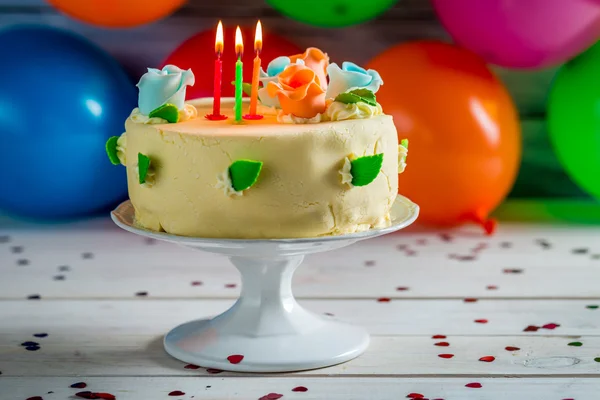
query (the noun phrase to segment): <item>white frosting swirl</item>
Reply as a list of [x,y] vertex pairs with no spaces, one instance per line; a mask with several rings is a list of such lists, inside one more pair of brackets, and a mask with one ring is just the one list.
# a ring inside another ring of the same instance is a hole
[[351,162],[350,158],[354,158],[352,154],[349,159],[349,157],[345,158],[343,167],[342,168],[339,172],[342,178],[341,183],[344,184],[348,184],[351,189],[353,187],[352,183],[353,177],[351,173]]
[[117,152],[117,156],[122,165],[126,166],[126,155],[127,139],[127,135],[125,131],[118,139],[116,148]]
[[334,101],[329,106],[323,115],[330,121],[338,121],[352,119],[364,119],[383,114],[381,106],[378,102],[376,106],[372,106],[366,103],[362,102],[347,104]]
[[406,160],[408,153],[408,148],[404,146],[401,144],[399,144],[398,149],[398,173],[403,173],[407,165]]
[[[143,115],[139,109],[140,108],[135,108],[132,112],[130,116],[131,120],[136,123],[152,125],[155,124],[166,124],[170,122],[162,118],[156,117],[151,118],[147,115]],[[183,108],[179,110],[179,122],[184,122],[193,119],[197,117],[197,109],[190,104],[185,104]]]
[[277,116],[277,121],[281,123],[292,124],[310,124],[319,123],[323,121],[323,114],[318,114],[311,118],[304,118],[298,117],[292,114],[284,114],[283,111],[280,111]]
[[231,197],[236,196],[242,196],[244,191],[236,191],[233,187],[229,172],[229,168],[222,173],[217,176],[217,183],[215,187],[218,189],[222,189],[224,194]]

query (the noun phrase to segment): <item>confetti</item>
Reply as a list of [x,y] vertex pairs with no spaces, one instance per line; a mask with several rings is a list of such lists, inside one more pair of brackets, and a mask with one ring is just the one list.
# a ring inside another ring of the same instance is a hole
[[587,305],[586,308],[589,309],[594,309],[594,310],[599,308],[599,306],[597,305]]
[[364,262],[365,267],[366,266],[369,267],[375,266],[375,264],[376,264],[374,260],[368,260]]
[[424,397],[424,395],[419,393],[411,393],[407,395],[406,398],[413,399],[423,399]]
[[39,343],[31,341],[28,341],[21,343],[21,346],[39,346]]
[[201,281],[192,281],[191,284],[191,286],[199,286],[203,285],[203,282]]
[[224,372],[224,371],[219,369],[213,368],[207,368],[206,371],[207,373],[212,374],[218,374]]
[[498,286],[494,285],[490,285],[486,286],[486,289],[489,290],[497,290],[498,288]]
[[112,400],[116,400],[115,396],[109,393],[82,391],[84,392],[79,392],[74,395],[78,397],[86,399],[93,399]]
[[306,387],[302,386],[298,386],[294,388],[293,387],[292,392],[306,392],[309,390]]
[[469,383],[465,385],[465,387],[472,388],[480,388],[483,386],[479,383],[475,382],[471,383]]
[[235,288],[237,286],[234,282],[233,284],[229,283],[231,284],[226,284],[224,285],[226,289],[227,288]]
[[504,350],[511,351],[516,351],[521,350],[519,349],[521,348],[512,346],[508,346],[504,348],[506,349]]
[[553,246],[547,240],[543,239],[540,239],[536,240],[536,243],[542,247],[542,248],[547,249],[549,249]]
[[34,337],[43,338],[48,336],[48,333],[37,333],[33,334]]
[[589,249],[587,248],[576,248],[571,251],[574,254],[587,254],[589,251]]
[[40,300],[41,298],[42,297],[38,294],[35,294],[27,296],[27,299],[30,300]]
[[452,354],[438,354],[438,357],[445,359],[449,359],[454,357],[454,355]]
[[580,347],[584,344],[581,342],[572,342],[568,343],[568,346]]
[[436,335],[432,336],[432,339],[445,339],[448,337],[445,335]]
[[396,287],[396,290],[399,291],[408,291],[409,289],[409,287],[404,286],[403,286]]
[[27,346],[24,348],[28,351],[36,351],[40,349],[40,346],[34,345],[36,346]]
[[20,266],[26,266],[30,264],[29,260],[27,259],[18,259],[17,261],[17,265]]
[[23,246],[12,246],[11,248],[11,252],[15,254],[18,254],[23,252],[24,248]]
[[443,234],[439,234],[440,239],[445,242],[451,242],[452,240],[452,236],[446,233],[441,233]]
[[543,329],[547,329],[552,330],[558,327],[560,327],[560,324],[553,323],[549,323],[542,326]]
[[201,368],[198,366],[193,364],[189,364],[184,367],[186,369],[190,369],[195,370]]
[[380,297],[382,298],[378,298],[377,301],[378,302],[390,302],[391,300],[390,298],[384,297]]
[[524,332],[535,332],[539,330],[539,327],[534,325],[530,325],[523,329]]
[[466,298],[463,300],[466,304],[467,303],[477,302],[479,300],[475,298]]
[[144,238],[144,243],[148,245],[152,245],[157,243],[157,240],[152,238]]
[[148,292],[146,291],[141,291],[136,293],[135,292],[135,296],[144,297],[148,295]]
[[67,271],[71,270],[70,269],[70,267],[66,265],[63,265],[58,267],[58,270],[62,272]]
[[173,391],[172,391],[167,395],[172,396],[181,396],[185,395],[185,393],[181,391],[177,390]]
[[409,246],[406,244],[400,244],[396,246],[396,249],[402,251],[407,250]]
[[512,243],[510,242],[501,242],[500,245],[501,248],[510,248],[512,247]]
[[34,397],[30,397],[25,400],[42,400],[44,399],[40,396],[32,396]]
[[8,243],[10,241],[10,237],[7,235],[3,235],[1,236],[0,237],[0,243]]
[[489,323],[488,322],[488,320],[486,319],[477,319],[473,321],[476,323],[483,324]]
[[93,253],[89,252],[86,252],[82,253],[81,257],[84,259],[93,259],[94,257]]
[[242,355],[231,355],[227,357],[227,360],[232,364],[238,364],[243,360],[244,356]]
[[479,359],[479,361],[484,362],[491,362],[495,361],[495,357],[491,356],[484,356]]
[[596,357],[595,359],[594,357],[594,361],[600,363],[600,357]]
[[443,347],[447,347],[451,345],[447,342],[438,342],[433,344],[436,346]]
[[282,394],[274,393],[270,393],[258,399],[261,400],[275,400],[279,399],[284,396]]
[[506,268],[508,269],[503,269],[503,273],[508,274],[519,274],[523,273],[523,269],[513,268]]
[[71,385],[69,386],[72,388],[86,388],[87,386],[88,385],[84,382],[78,382]]
[[324,315],[331,316],[333,317],[335,315],[333,313],[325,312]]
[[416,242],[417,245],[425,245],[427,244],[427,240],[424,238],[419,238],[421,239],[417,239]]
[[59,281],[63,281],[65,280],[65,276],[63,275],[55,275],[53,278],[53,280]]

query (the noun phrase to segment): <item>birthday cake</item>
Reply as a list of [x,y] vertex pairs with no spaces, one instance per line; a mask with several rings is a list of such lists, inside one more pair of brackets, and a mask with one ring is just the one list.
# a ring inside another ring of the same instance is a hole
[[[125,133],[107,141],[107,152],[112,162],[126,166],[130,200],[135,210],[135,222],[143,228],[185,236],[215,238],[297,238],[344,234],[388,226],[390,222],[390,210],[398,191],[398,173],[404,171],[408,142],[399,143],[392,117],[384,114],[376,99],[376,93],[383,82],[377,71],[364,69],[352,63],[330,64],[328,56],[316,48],[308,48],[304,54],[274,59],[260,75],[260,86],[254,95],[258,100],[254,112],[249,102],[226,98],[219,102],[224,116],[215,119],[214,98],[185,101],[185,87],[194,83],[194,72],[169,65],[160,70],[149,69],[139,82],[139,103],[125,123]],[[251,117],[239,120],[240,108]]]

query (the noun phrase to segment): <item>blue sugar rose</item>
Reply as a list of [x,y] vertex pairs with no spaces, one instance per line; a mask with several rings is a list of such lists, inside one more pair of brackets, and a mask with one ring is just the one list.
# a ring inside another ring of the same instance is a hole
[[334,98],[338,95],[352,89],[357,89],[359,88],[371,90],[375,94],[383,83],[381,77],[377,71],[371,69],[367,70],[351,62],[344,62],[341,69],[336,63],[330,64],[327,69],[329,80],[329,85],[326,94],[326,98]]
[[193,86],[195,82],[195,78],[191,69],[187,70],[182,70],[176,66],[172,65],[167,65],[161,70],[152,68],[148,68],[148,72],[143,75],[137,85],[139,89],[139,95],[138,106],[142,114],[147,116],[154,110],[163,105],[169,103],[175,105],[179,110],[183,109],[186,95],[186,88],[188,85]]
[[[259,99],[264,106],[271,107],[280,108],[278,97],[270,97],[266,88],[269,81],[277,82],[278,75],[286,69],[291,63],[290,57],[281,56],[272,60],[267,67],[267,72],[264,72],[261,68],[259,81],[262,83],[262,88],[259,89],[258,94]],[[303,60],[299,60],[295,63],[304,64]]]

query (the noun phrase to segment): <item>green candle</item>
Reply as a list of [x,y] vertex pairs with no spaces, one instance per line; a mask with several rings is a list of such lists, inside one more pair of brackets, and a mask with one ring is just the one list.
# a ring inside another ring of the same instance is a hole
[[242,122],[242,96],[243,92],[242,88],[243,84],[243,64],[240,57],[236,62],[235,83],[235,122]]
[[243,39],[239,25],[236,29],[235,42],[235,46],[237,58],[235,74],[235,104],[234,108],[235,114],[235,122],[242,122],[242,105],[243,83],[243,64],[241,59],[243,54]]

